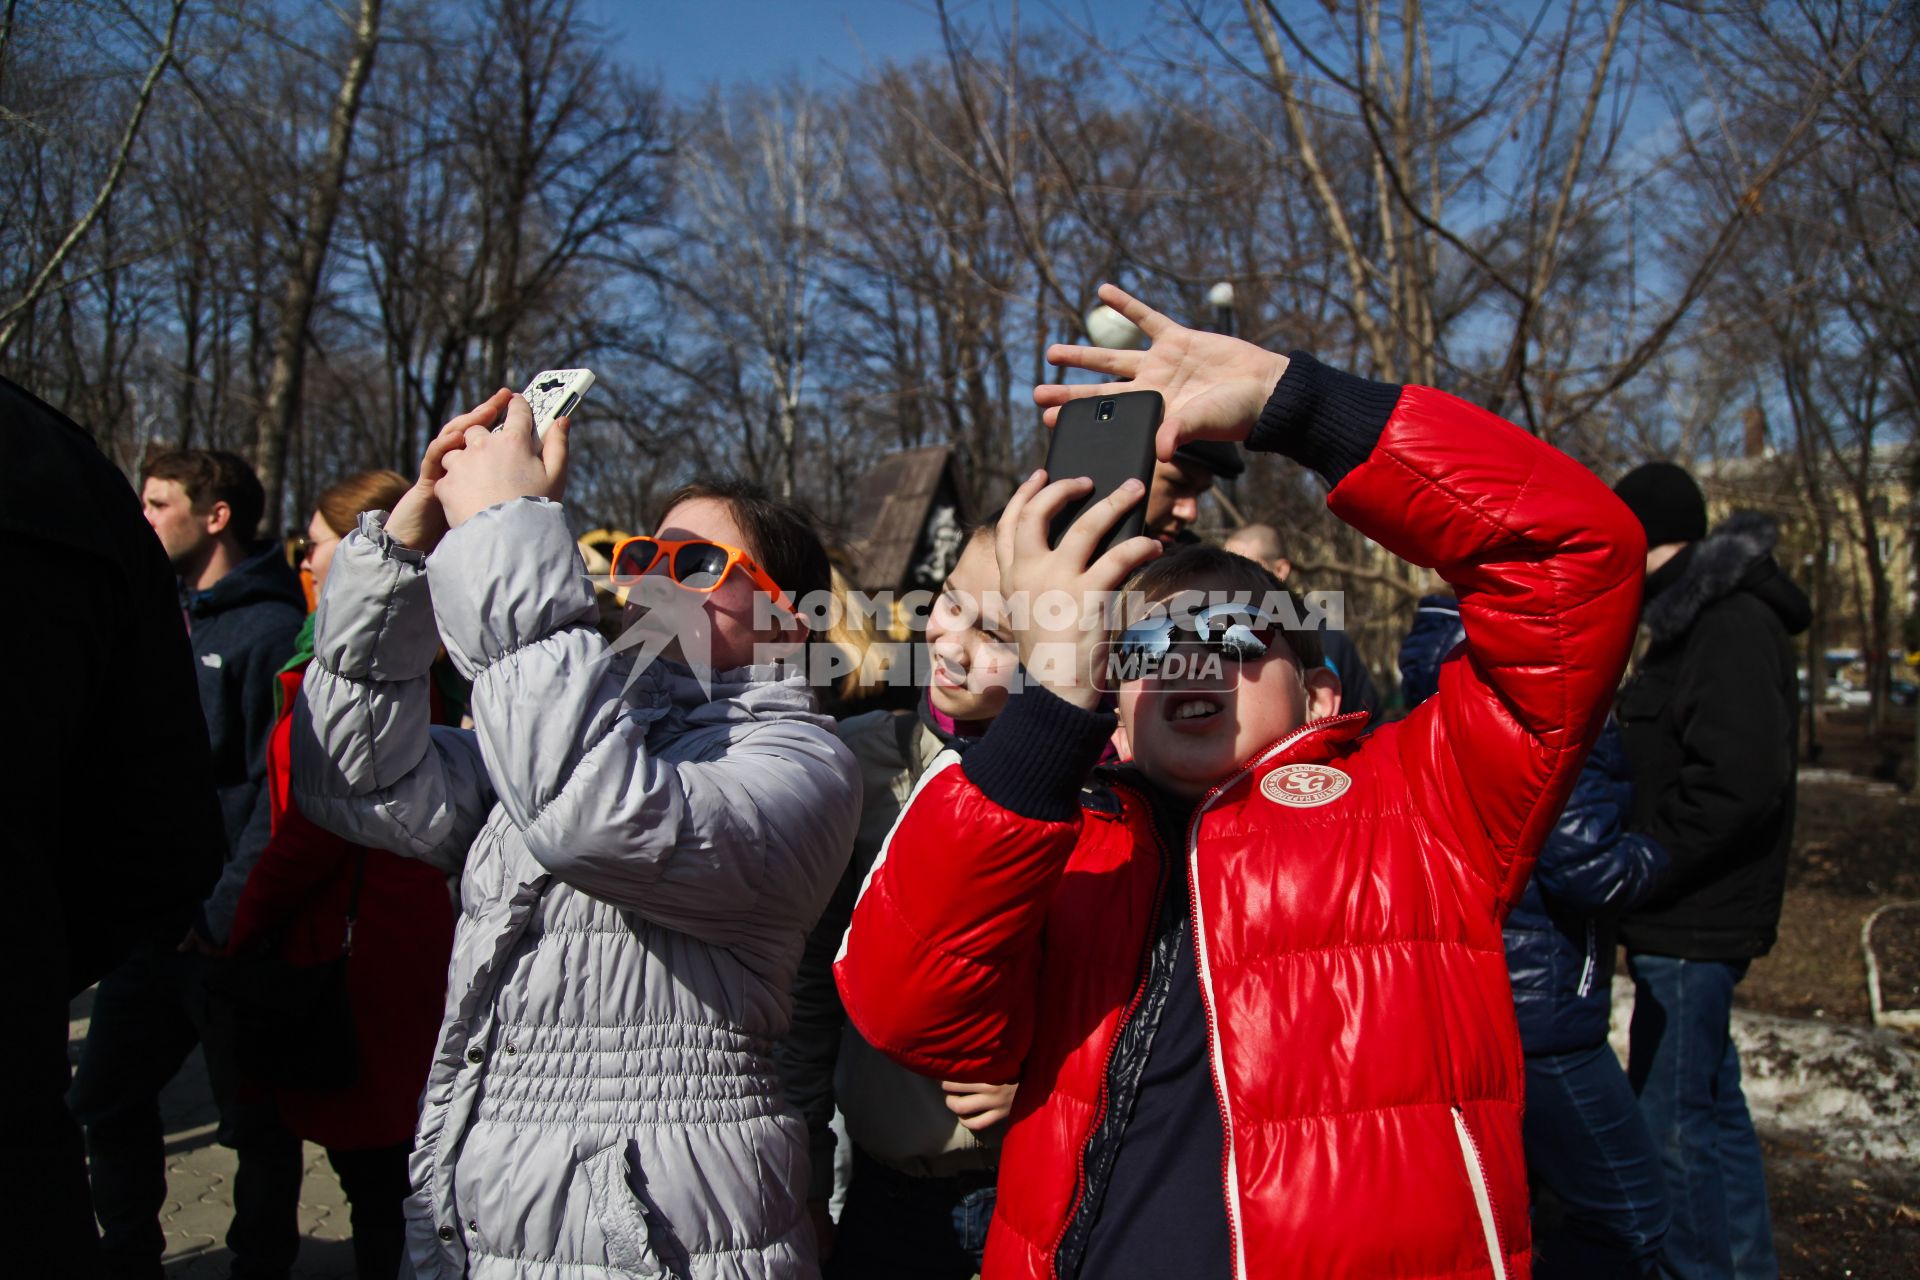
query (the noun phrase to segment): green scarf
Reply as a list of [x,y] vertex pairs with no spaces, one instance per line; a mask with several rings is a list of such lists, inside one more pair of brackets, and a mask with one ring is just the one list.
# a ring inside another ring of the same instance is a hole
[[[297,635],[293,654],[277,674],[283,674],[304,668],[313,659],[315,648],[315,626],[317,613],[308,613]],[[273,690],[275,721],[283,714],[284,684],[276,679]]]

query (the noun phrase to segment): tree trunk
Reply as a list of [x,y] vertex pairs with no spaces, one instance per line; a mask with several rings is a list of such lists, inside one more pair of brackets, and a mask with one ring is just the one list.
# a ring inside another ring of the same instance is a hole
[[262,528],[277,533],[281,526],[287,444],[300,411],[308,331],[343,193],[355,125],[376,52],[382,0],[361,0],[351,55],[332,111],[322,172],[309,199],[298,263],[289,277],[281,305],[272,367],[257,423],[255,462],[267,498]]

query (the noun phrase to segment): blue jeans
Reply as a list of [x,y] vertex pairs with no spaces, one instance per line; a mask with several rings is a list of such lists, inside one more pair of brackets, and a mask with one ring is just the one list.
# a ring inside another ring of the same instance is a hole
[[1686,1280],[1767,1280],[1778,1277],[1759,1144],[1740,1085],[1740,1066],[1729,1031],[1733,991],[1747,970],[1747,961],[1724,962],[1629,954],[1629,971],[1636,986],[1628,1074],[1665,1169],[1673,1217],[1660,1261],[1661,1275]]
[[1537,1278],[1640,1278],[1651,1272],[1669,1224],[1662,1164],[1625,1074],[1609,1046],[1603,1044],[1562,1054],[1529,1055],[1526,1059],[1526,1102],[1523,1137],[1530,1177],[1535,1184],[1534,1273]]

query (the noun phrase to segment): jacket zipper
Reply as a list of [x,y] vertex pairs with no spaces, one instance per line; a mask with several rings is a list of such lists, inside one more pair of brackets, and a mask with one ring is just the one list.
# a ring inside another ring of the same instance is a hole
[[1334,717],[1309,724],[1281,738],[1207,793],[1193,813],[1188,829],[1187,848],[1191,927],[1195,938],[1196,958],[1207,1031],[1209,1063],[1223,1128],[1222,1177],[1234,1277],[1241,1280],[1247,1273],[1244,1241],[1240,1229],[1240,1201],[1232,1119],[1213,997],[1210,960],[1198,889],[1198,837],[1201,820],[1219,798],[1251,773],[1300,740],[1348,717]]
[[[1160,838],[1157,826],[1150,821],[1156,850],[1160,859],[1156,889],[1148,919],[1150,923],[1147,944],[1142,950],[1134,992],[1115,1029],[1102,1060],[1099,1097],[1087,1133],[1077,1152],[1075,1193],[1049,1252],[1049,1268],[1057,1280],[1060,1249],[1083,1207],[1087,1191],[1087,1146],[1099,1132],[1109,1106],[1112,1063],[1127,1025],[1135,1015],[1145,995],[1151,973],[1153,956],[1158,940],[1158,924],[1169,874],[1169,855]],[[1150,800],[1129,788],[1115,787],[1116,791],[1124,791],[1144,806],[1151,821],[1152,809]]]
[[1588,918],[1585,924],[1585,958],[1576,993],[1580,998],[1590,995],[1597,965],[1596,928],[1592,919]]
[[1494,1280],[1506,1280],[1507,1272],[1502,1244],[1480,1153],[1467,1124],[1463,1108],[1457,1102],[1449,1107],[1491,1263]]

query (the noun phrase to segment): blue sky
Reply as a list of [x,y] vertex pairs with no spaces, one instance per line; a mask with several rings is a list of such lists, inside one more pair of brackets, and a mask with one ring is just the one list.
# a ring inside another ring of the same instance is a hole
[[[863,67],[889,60],[902,62],[940,51],[939,21],[933,0],[583,0],[584,14],[607,31],[616,55],[644,74],[657,75],[673,94],[698,93],[710,84],[743,80],[770,81],[791,74],[824,88],[861,74]],[[1024,0],[1019,9],[1023,28],[1089,23],[1119,44],[1126,44],[1159,10],[1159,0]],[[949,0],[949,13],[965,26],[1005,28],[1013,0]]]

